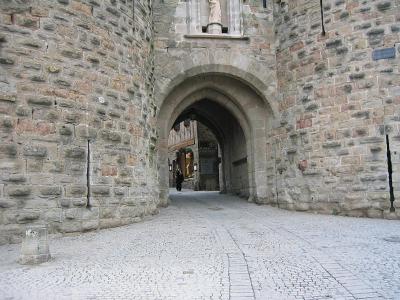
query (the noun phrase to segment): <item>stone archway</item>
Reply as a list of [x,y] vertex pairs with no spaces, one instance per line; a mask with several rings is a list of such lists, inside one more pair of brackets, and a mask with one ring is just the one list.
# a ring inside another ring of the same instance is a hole
[[[266,202],[267,192],[266,137],[274,115],[273,110],[263,96],[263,92],[255,88],[254,84],[261,84],[255,79],[251,84],[244,77],[238,77],[238,71],[235,74],[215,71],[215,66],[210,66],[211,72],[196,72],[200,70],[190,70],[185,73],[194,75],[186,77],[179,76],[172,81],[171,85],[161,103],[157,119],[158,140],[157,144],[160,199],[162,205],[166,205],[168,200],[168,166],[167,159],[169,131],[175,121],[185,109],[206,99],[225,109],[235,120],[243,132],[245,142],[248,179],[248,195],[250,201]],[[234,162],[228,158],[224,165],[229,166]],[[225,146],[225,150],[231,146],[228,141]],[[214,122],[219,120],[214,117]],[[200,69],[205,70],[204,66]]]

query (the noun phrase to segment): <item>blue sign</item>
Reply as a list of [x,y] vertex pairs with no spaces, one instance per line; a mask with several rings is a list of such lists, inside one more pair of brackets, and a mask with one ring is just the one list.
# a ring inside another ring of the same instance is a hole
[[373,51],[372,56],[373,60],[389,59],[397,57],[396,56],[396,51],[395,47],[390,48],[378,49],[377,49]]

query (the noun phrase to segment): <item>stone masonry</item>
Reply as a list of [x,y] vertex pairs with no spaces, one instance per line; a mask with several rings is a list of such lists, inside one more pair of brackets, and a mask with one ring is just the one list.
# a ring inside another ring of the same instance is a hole
[[14,0],[0,2],[0,135],[0,244],[19,241],[25,229],[25,224],[48,223],[50,233],[60,232],[64,233],[116,226],[139,221],[142,216],[156,212],[157,200],[156,177],[153,158],[155,134],[154,125],[155,107],[153,95],[153,40],[151,2],[146,0],[136,1],[134,10],[131,1]]
[[[398,173],[400,168],[399,87],[399,1],[377,1],[323,0],[324,23],[326,34],[322,36],[321,8],[318,0],[285,1],[267,1],[266,8],[262,7],[262,1],[242,1],[242,37],[249,40],[226,36],[217,40],[194,35],[187,29],[188,5],[202,0],[192,0],[185,2],[171,0],[155,4],[156,84],[156,101],[161,101],[165,90],[182,74],[189,76],[193,69],[200,68],[205,72],[221,72],[233,77],[232,69],[236,68],[245,72],[241,79],[254,83],[254,77],[261,80],[264,86],[259,93],[264,95],[273,114],[265,115],[266,149],[258,152],[260,145],[255,146],[255,158],[266,154],[266,196],[253,198],[256,202],[267,203],[288,209],[317,211],[323,213],[375,217],[397,217],[387,215],[390,204],[385,134],[389,135],[393,165],[393,185],[397,199],[400,194],[400,178]],[[396,58],[373,61],[373,50],[395,47]],[[251,106],[247,104],[243,109],[248,110]]]
[[[322,34],[321,9],[319,0],[274,1],[248,0],[223,0],[223,22],[228,31],[211,37],[200,29],[208,1],[198,0],[0,0],[0,244],[19,242],[27,225],[46,224],[50,233],[70,233],[123,225],[139,221],[146,215],[157,213],[157,206],[168,204],[167,132],[181,111],[198,101],[207,100],[214,101],[231,114],[242,133],[239,161],[245,163],[240,170],[235,170],[228,156],[222,153],[225,174],[230,170],[239,178],[248,178],[243,194],[249,195],[249,201],[274,205],[287,209],[356,216],[400,218],[400,200],[395,201],[397,213],[389,214],[389,189],[385,136],[389,136],[393,165],[393,184],[396,198],[400,199],[400,78],[399,74],[400,38],[400,0],[323,0],[325,35]],[[394,48],[394,57],[375,60],[376,50]],[[232,183],[232,191],[238,190],[238,183]]]
[[275,196],[281,207],[300,210],[314,210],[329,213],[357,216],[382,217],[389,207],[388,176],[385,135],[389,135],[394,166],[393,183],[397,199],[400,195],[400,126],[399,54],[397,46],[397,58],[373,61],[372,50],[396,46],[400,40],[400,1],[323,1],[326,35],[321,35],[320,1],[278,1],[274,11],[277,40],[276,58],[279,95],[280,126],[272,133],[269,142],[270,190]]

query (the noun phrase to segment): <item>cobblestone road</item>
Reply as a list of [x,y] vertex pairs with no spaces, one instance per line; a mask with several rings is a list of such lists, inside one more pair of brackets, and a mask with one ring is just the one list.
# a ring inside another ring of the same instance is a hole
[[50,247],[54,260],[38,266],[20,266],[15,263],[19,250],[19,245],[0,246],[0,299],[224,299],[228,300],[277,299],[400,299],[400,221],[394,221],[340,217],[291,212],[248,203],[238,198],[211,192],[186,192],[172,195],[172,204],[158,215],[139,223],[124,227],[83,234],[75,237],[52,238]]

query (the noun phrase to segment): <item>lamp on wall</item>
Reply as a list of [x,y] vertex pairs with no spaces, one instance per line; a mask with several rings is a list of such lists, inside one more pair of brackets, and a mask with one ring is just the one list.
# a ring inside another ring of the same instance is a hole
[[169,164],[169,170],[171,173],[172,169],[172,164]]
[[194,171],[197,171],[198,169],[197,163],[194,163],[193,167]]

